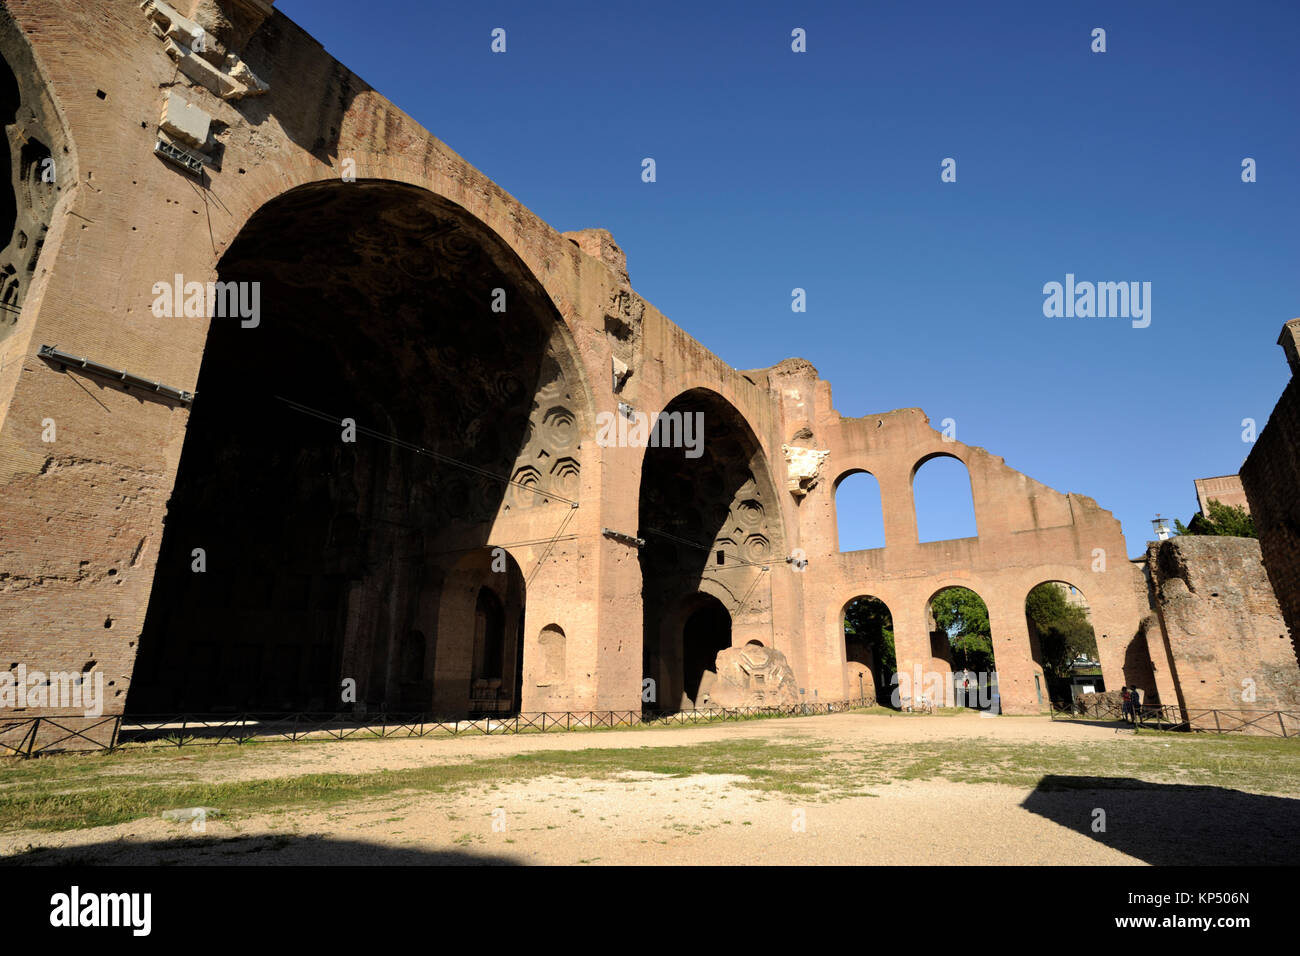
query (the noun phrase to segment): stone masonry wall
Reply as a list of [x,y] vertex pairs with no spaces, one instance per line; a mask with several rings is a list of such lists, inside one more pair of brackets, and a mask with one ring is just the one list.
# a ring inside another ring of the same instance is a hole
[[[1246,538],[1186,535],[1151,544],[1147,554],[1152,577],[1152,598],[1158,615],[1180,705],[1192,713],[1208,710],[1247,711],[1295,710],[1300,704],[1300,668],[1296,665],[1281,612],[1263,566],[1259,542]],[[1214,717],[1193,721],[1197,726],[1214,726]]]
[[[1293,377],[1284,391],[1240,472],[1257,531],[1267,572],[1290,633],[1293,654],[1300,661],[1300,493],[1300,386],[1294,376],[1297,363],[1293,360]],[[1287,323],[1280,341],[1290,358],[1296,354],[1294,337],[1300,332],[1300,318]]]

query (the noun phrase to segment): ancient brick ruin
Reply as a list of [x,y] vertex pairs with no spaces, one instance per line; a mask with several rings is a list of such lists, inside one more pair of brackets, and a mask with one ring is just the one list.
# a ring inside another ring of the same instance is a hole
[[[1068,582],[1087,598],[1108,686],[1137,683],[1163,698],[1176,693],[1153,646],[1147,580],[1128,558],[1119,522],[1089,497],[1058,492],[933,428],[920,408],[843,418],[814,366],[798,358],[750,371],[732,369],[632,291],[623,253],[604,230],[558,234],[353,74],[266,0],[8,0],[0,15],[4,120],[11,172],[0,270],[0,663],[106,674],[112,711],[338,710],[341,682],[356,681],[356,706],[454,715],[691,706],[719,651],[759,644],[782,652],[806,701],[858,697],[858,673],[846,660],[843,608],[857,596],[876,596],[892,612],[900,671],[950,671],[946,647],[931,640],[930,598],[952,584],[974,589],[989,607],[1004,711],[1037,714],[1049,705],[1042,661],[1025,619],[1025,595],[1042,581]],[[968,468],[978,536],[919,543],[911,488],[918,466],[943,455]],[[835,489],[856,471],[876,476],[884,503],[885,547],[844,553],[837,544]],[[650,448],[637,418],[659,413],[675,438]],[[697,455],[680,446],[693,422],[703,423]],[[597,440],[603,426],[627,441]]]
[[1196,713],[1213,710],[1300,710],[1300,674],[1278,603],[1268,582],[1258,541],[1247,538],[1185,535],[1149,545],[1147,557],[1153,612],[1147,623],[1154,680],[1161,702],[1182,706],[1197,727],[1213,725],[1213,715]]
[[1241,469],[1241,478],[1255,523],[1268,575],[1281,607],[1296,655],[1300,658],[1300,379],[1300,317],[1285,323],[1278,341],[1285,353],[1291,372],[1291,378]]

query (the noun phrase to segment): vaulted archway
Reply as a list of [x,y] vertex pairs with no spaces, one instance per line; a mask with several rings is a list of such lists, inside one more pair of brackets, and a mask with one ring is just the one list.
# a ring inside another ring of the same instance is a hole
[[[1069,582],[1055,580],[1039,583],[1026,594],[1025,609],[1032,658],[1049,686],[1037,686],[1037,702],[1042,709],[1049,703],[1068,708],[1083,694],[1104,691],[1098,648],[1089,605],[1082,591]],[[1036,683],[1041,678],[1034,673]]]
[[[937,707],[947,702],[948,692],[947,682],[951,680],[951,692],[956,705],[1001,712],[992,631],[988,606],[980,595],[969,587],[949,586],[936,591],[926,603],[932,659],[944,662],[949,672],[943,676],[945,701],[931,700]],[[934,696],[933,689],[925,689],[929,695]]]
[[756,639],[771,647],[772,608],[770,575],[773,561],[784,565],[785,546],[776,491],[760,444],[740,412],[716,392],[695,388],[676,397],[664,411],[664,416],[691,416],[701,440],[694,449],[666,442],[646,450],[641,479],[639,535],[646,543],[639,556],[642,574],[644,676],[655,682],[655,700],[643,702],[646,710],[673,710],[681,706],[686,683],[681,606],[701,592],[712,596],[729,618],[732,644]]
[[890,704],[895,683],[894,678],[897,668],[892,614],[885,602],[873,596],[864,594],[849,600],[841,610],[841,619],[849,699]]
[[[340,684],[354,680],[358,708],[434,711],[451,716],[518,709],[523,595],[520,567],[489,542],[533,538],[559,524],[578,494],[587,399],[567,330],[544,289],[500,237],[459,207],[422,189],[391,181],[309,184],[282,195],[255,213],[220,262],[218,278],[258,315],[212,318],[141,644],[140,662],[128,705],[135,712],[184,709],[340,709]],[[464,613],[448,614],[448,586],[471,592]]]

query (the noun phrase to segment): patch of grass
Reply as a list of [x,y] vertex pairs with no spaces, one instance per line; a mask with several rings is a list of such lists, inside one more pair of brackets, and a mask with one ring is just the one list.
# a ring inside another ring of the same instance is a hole
[[177,779],[199,779],[210,775],[213,767],[246,761],[251,753],[265,754],[267,748],[279,745],[261,743],[238,746],[210,746],[189,748],[182,752],[176,748],[129,749],[78,754],[60,754],[28,760],[8,759],[0,762],[0,792],[11,786],[44,781],[56,781],[70,790],[80,786],[102,786],[105,777],[132,782],[159,782],[163,775]]
[[743,740],[674,747],[542,751],[461,763],[358,774],[318,773],[276,778],[222,782],[177,782],[171,761],[152,755],[159,764],[152,779],[144,773],[120,773],[122,758],[128,764],[140,759],[134,755],[94,755],[77,763],[75,785],[40,768],[20,767],[0,791],[0,831],[20,829],[62,830],[104,826],[158,814],[169,808],[210,805],[232,813],[283,812],[305,807],[325,807],[400,792],[441,792],[554,775],[571,778],[609,779],[631,770],[679,777],[694,774],[736,774],[747,778],[749,788],[797,793],[817,791],[804,785],[816,753],[807,746]]

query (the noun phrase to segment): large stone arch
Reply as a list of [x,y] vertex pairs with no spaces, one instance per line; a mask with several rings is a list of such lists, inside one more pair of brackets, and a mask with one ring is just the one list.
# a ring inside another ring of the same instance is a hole
[[763,446],[742,413],[719,393],[707,388],[689,388],[666,405],[664,415],[696,416],[704,432],[698,457],[687,457],[688,447],[648,447],[645,453],[640,479],[638,536],[646,541],[639,554],[642,576],[644,674],[666,691],[648,709],[674,708],[678,704],[681,630],[676,610],[694,594],[705,593],[718,600],[732,618],[732,644],[757,639],[772,647],[771,576],[777,567],[784,571],[786,548],[780,501]]
[[[257,321],[211,317],[196,400],[172,496],[131,706],[134,710],[331,706],[330,684],[350,677],[358,683],[358,705],[407,710],[417,704],[399,666],[407,634],[416,629],[437,647],[440,673],[454,644],[439,613],[435,627],[426,618],[461,555],[518,544],[517,576],[537,576],[585,491],[583,440],[592,421],[591,400],[570,332],[533,273],[495,232],[454,203],[406,183],[363,179],[310,183],[282,194],[255,213],[220,261],[217,278],[260,304]],[[260,675],[257,683],[217,700],[214,685],[186,692],[183,675],[237,670]],[[465,697],[431,674],[434,699],[415,709],[465,711]],[[519,665],[512,661],[506,709],[520,709]],[[524,627],[522,599],[510,623],[512,647],[523,648],[514,629]],[[200,547],[209,566],[196,574],[190,557]],[[294,512],[277,515],[275,501],[294,501]],[[232,651],[222,633],[241,635]]]
[[[1049,663],[1043,638],[1028,611],[1029,596],[1043,585],[1061,586],[1063,598],[1082,609],[1092,630],[1095,644],[1097,638],[1096,627],[1091,605],[1083,588],[1079,587],[1075,577],[1052,576],[1041,579],[1030,587],[1025,593],[1026,609],[1026,623],[1029,635],[1031,652],[1036,672],[1041,672],[1047,696],[1051,698]],[[1054,698],[1048,703],[1055,703]]]
[[373,126],[354,126],[361,117],[350,112],[331,157],[300,151],[280,155],[240,172],[239,190],[227,204],[228,208],[213,224],[213,243],[219,259],[257,212],[284,194],[305,186],[372,181],[390,182],[418,188],[451,205],[489,230],[531,273],[540,286],[547,291],[563,321],[575,331],[578,310],[573,289],[575,274],[594,265],[574,242],[570,242],[446,146],[372,91],[375,108],[386,112],[385,122],[402,142],[401,148],[377,148],[369,141],[377,135]]
[[871,635],[866,635],[864,639],[856,641],[852,654],[846,628],[847,615],[851,604],[862,599],[878,602],[890,617],[889,630],[893,629],[893,611],[888,601],[866,589],[858,588],[852,596],[839,605],[835,618],[841,662],[845,672],[845,698],[852,700],[875,700],[882,702],[888,699],[894,674],[886,669],[876,652],[879,648],[869,647]]
[[[930,651],[933,664],[941,664],[951,669],[953,665],[950,650],[945,640],[935,628],[934,617],[932,606],[935,598],[945,591],[958,589],[967,591],[973,594],[989,609],[989,601],[981,591],[979,582],[967,580],[958,580],[929,586],[930,593],[925,599],[924,604],[931,643]],[[998,640],[996,634],[993,638],[995,660]]]
[[[1018,572],[1012,579],[1022,605],[1034,586],[1050,581],[1067,583],[1077,588],[1086,600],[1106,686],[1118,686],[1124,683],[1139,683],[1145,687],[1154,687],[1153,663],[1141,625],[1142,617],[1134,612],[1135,598],[1141,598],[1142,578],[1129,561],[1123,560],[1103,569],[1095,556],[1075,564],[1058,562],[1044,563]],[[1129,587],[1117,586],[1116,578]],[[1041,662],[1035,659],[1035,664],[1041,671]]]

